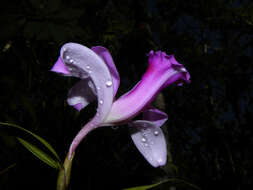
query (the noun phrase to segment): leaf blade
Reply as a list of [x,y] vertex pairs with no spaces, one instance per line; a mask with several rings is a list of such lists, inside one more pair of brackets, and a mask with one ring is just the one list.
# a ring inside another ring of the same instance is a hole
[[60,168],[60,163],[56,160],[55,160],[50,156],[32,144],[21,138],[17,137],[18,141],[33,154],[42,161],[52,167],[58,169]]
[[47,147],[48,150],[56,157],[59,162],[61,162],[60,158],[54,149],[46,140],[30,131],[26,129],[15,124],[8,123],[2,122],[0,122],[0,125],[4,125],[16,128],[21,130],[31,135],[39,141],[46,147]]

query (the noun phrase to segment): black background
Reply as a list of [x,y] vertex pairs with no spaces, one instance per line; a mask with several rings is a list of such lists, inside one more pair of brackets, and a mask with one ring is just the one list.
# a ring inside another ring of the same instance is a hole
[[[80,128],[84,124],[95,114],[96,104],[92,104],[79,113],[66,104],[67,92],[77,79],[61,77],[49,71],[59,55],[60,47],[67,42],[77,42],[89,47],[97,45],[105,46],[110,50],[121,77],[121,83],[117,96],[122,95],[135,85],[147,68],[147,53],[151,50],[161,50],[169,54],[174,54],[177,60],[185,66],[191,75],[191,83],[180,87],[172,85],[164,90],[160,96],[162,100],[156,100],[155,104],[168,114],[168,120],[163,129],[167,136],[169,156],[167,165],[162,168],[153,168],[144,159],[133,144],[126,126],[115,128],[107,127],[98,129],[89,134],[78,148],[73,164],[70,189],[118,189],[154,183],[170,178],[182,179],[203,189],[250,189],[252,182],[252,149],[253,141],[252,137],[253,87],[252,82],[253,4],[245,0],[188,0],[77,0],[73,1],[59,0],[1,0],[0,13],[0,121],[15,123],[45,138],[56,150],[63,160],[73,138]],[[0,189],[55,189],[58,171],[49,167],[35,157],[14,139],[17,132],[0,127]],[[173,184],[179,189],[189,189],[181,184]],[[28,142],[34,142],[30,136],[23,136]],[[159,189],[169,189],[168,183]]]

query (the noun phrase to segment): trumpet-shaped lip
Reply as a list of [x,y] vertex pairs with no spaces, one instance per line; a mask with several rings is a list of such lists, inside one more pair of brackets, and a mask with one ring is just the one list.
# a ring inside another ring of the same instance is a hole
[[149,66],[146,72],[143,76],[141,80],[134,88],[114,102],[113,102],[111,110],[104,123],[111,123],[109,124],[118,123],[129,120],[134,117],[147,106],[150,104],[150,103],[162,89],[173,83],[177,83],[181,86],[183,81],[190,82],[190,76],[186,69],[185,69],[183,65],[179,64],[176,60],[173,55],[169,56],[165,53],[160,51],[156,52],[151,51],[149,54]]

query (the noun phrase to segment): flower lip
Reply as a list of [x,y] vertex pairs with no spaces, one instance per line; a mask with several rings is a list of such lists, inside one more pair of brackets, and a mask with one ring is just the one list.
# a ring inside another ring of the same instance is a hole
[[170,56],[165,53],[161,51],[153,52],[155,51],[150,51],[149,56],[148,63],[149,61],[149,66],[146,72],[143,76],[139,83],[131,90],[129,92],[122,96],[113,103],[111,110],[105,122],[110,124],[115,123],[125,122],[134,117],[140,112],[148,105],[151,103],[151,102],[162,89],[175,82],[181,86],[183,81],[189,82],[190,76],[189,74],[182,64],[178,63],[174,57],[174,55],[170,55]]
[[183,68],[183,65],[176,61],[176,60],[173,54],[171,55],[167,55],[165,52],[161,51],[155,51],[151,50],[148,54],[149,58],[148,60],[149,66],[150,67],[153,69],[159,69],[157,70],[164,69],[168,69],[172,67],[175,69],[179,68]]
[[165,52],[159,51],[155,51],[151,50],[148,54],[148,61],[149,67],[152,67],[152,69],[158,69],[162,68],[167,69],[170,67],[171,67],[171,62],[169,60],[170,56],[168,56]]

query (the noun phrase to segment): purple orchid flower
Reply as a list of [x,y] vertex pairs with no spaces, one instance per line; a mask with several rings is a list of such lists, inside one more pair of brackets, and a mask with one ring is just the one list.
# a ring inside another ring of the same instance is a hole
[[[68,156],[71,158],[80,142],[89,132],[98,127],[107,126],[113,126],[123,124],[128,124],[133,142],[144,157],[152,166],[156,167],[165,165],[167,156],[166,140],[160,127],[162,126],[167,119],[167,115],[163,112],[151,106],[151,102],[162,89],[173,83],[181,85],[183,81],[190,82],[190,75],[184,67],[176,61],[173,55],[168,55],[161,51],[150,51],[148,61],[149,65],[147,70],[140,81],[128,92],[116,100],[114,100],[120,82],[120,78],[110,53],[106,48],[99,46],[93,47],[90,49],[82,45],[74,43],[66,43],[61,49],[59,58],[51,70],[66,76],[73,76],[82,79],[70,89],[67,100],[68,104],[80,111],[91,102],[97,99],[98,103],[97,112],[95,116],[82,128],[72,142],[70,147]],[[131,120],[140,113],[143,113],[143,120]]]

